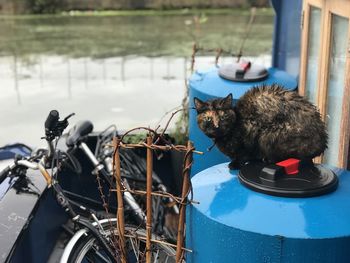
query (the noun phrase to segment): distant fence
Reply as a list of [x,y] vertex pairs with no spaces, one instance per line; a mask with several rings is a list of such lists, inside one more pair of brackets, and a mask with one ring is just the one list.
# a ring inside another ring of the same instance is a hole
[[64,11],[75,10],[112,10],[135,9],[157,9],[190,8],[233,8],[255,6],[262,7],[269,6],[269,0],[88,0],[43,0],[39,1],[35,0],[0,0],[0,14],[20,14],[33,12],[33,10],[40,12],[40,8],[42,8],[44,12],[48,12],[60,10]]

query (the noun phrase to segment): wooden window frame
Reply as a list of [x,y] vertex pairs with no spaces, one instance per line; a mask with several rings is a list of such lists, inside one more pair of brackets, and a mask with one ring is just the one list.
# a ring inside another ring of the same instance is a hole
[[[350,130],[350,0],[303,0],[302,19],[301,24],[302,28],[301,45],[301,61],[299,81],[299,92],[301,95],[305,95],[306,89],[306,81],[308,50],[308,43],[310,13],[311,7],[321,8],[321,17],[320,48],[318,61],[317,98],[317,105],[324,120],[325,120],[327,108],[327,101],[329,74],[329,65],[330,59],[332,15],[338,15],[347,18],[349,21],[348,32],[348,46],[346,54],[346,60],[344,82],[344,89],[342,105],[342,116],[341,120],[338,159],[338,166],[344,168],[347,166],[349,150]],[[318,157],[317,161],[321,161],[323,159]]]

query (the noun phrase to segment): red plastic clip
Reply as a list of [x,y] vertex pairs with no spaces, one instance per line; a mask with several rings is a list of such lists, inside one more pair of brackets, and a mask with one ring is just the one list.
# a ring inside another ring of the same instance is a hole
[[289,175],[293,175],[298,173],[299,171],[299,167],[300,161],[299,159],[295,159],[291,158],[277,163],[275,164],[282,167],[284,167],[285,173]]
[[244,62],[240,64],[240,65],[244,72],[248,72],[247,71],[251,66],[251,62]]

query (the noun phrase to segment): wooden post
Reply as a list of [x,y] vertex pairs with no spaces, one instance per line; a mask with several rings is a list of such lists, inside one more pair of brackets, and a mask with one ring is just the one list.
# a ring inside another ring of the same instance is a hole
[[152,144],[152,137],[149,135],[147,138],[147,177],[146,196],[147,200],[146,207],[147,211],[146,215],[147,219],[146,224],[146,263],[150,263],[151,261],[151,251],[152,219],[152,184],[153,162],[153,152],[151,148],[150,147]]
[[113,142],[115,151],[114,160],[115,169],[116,189],[118,207],[117,212],[117,220],[118,228],[119,242],[121,253],[121,261],[122,263],[126,263],[126,256],[125,239],[124,232],[125,234],[124,213],[123,198],[122,194],[121,185],[121,175],[120,164],[119,147],[120,139],[116,138],[113,138]]
[[190,166],[192,162],[192,158],[193,152],[191,149],[193,148],[192,142],[188,141],[187,146],[187,150],[184,162],[185,162],[184,167],[183,175],[182,194],[182,204],[180,204],[179,219],[178,231],[177,240],[176,259],[176,263],[180,263],[181,258],[183,253],[182,249],[184,241],[185,218],[186,210],[186,204],[184,204],[187,200],[187,194],[189,190],[190,184],[189,180],[190,176]]

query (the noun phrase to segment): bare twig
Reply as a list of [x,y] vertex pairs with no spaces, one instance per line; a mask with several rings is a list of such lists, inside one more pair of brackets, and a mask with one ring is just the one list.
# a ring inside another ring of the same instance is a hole
[[215,65],[218,66],[218,62],[221,55],[223,51],[223,49],[222,48],[218,48],[217,51],[215,58]]
[[156,128],[154,130],[157,132],[160,127],[161,127],[160,124],[167,115],[172,113],[182,107],[180,106],[182,105],[179,105],[177,106],[166,112],[165,112],[156,125]]
[[[186,152],[187,150],[186,146],[180,145],[172,145],[174,144],[166,145],[157,145],[153,144],[149,145],[143,142],[141,142],[137,144],[128,144],[120,143],[120,147],[129,149],[138,148],[149,148],[153,150],[155,150],[168,151],[173,150],[181,152]],[[194,153],[202,155],[203,153],[204,152],[193,150]]]
[[191,63],[191,68],[190,66],[191,74],[192,74],[194,70],[195,61],[196,53],[198,52],[199,48],[198,48],[196,43],[194,43],[192,48]]
[[158,135],[156,131],[150,128],[146,127],[138,127],[131,129],[125,132],[122,136],[120,140],[122,143],[124,139],[126,135],[127,135],[137,130],[144,130],[150,132],[148,133],[153,133],[157,138],[158,136]]
[[157,143],[160,139],[160,138],[164,137],[165,132],[169,126],[174,116],[181,111],[183,111],[186,109],[179,109],[177,110],[171,114],[171,116],[168,120],[164,128],[162,133],[161,134],[157,139],[155,143],[156,145]]
[[[156,243],[162,244],[168,246],[176,248],[177,246],[177,245],[161,240],[155,239],[151,239],[151,242]],[[135,238],[135,237],[141,240],[146,240],[146,238],[142,236],[136,234],[134,235],[129,234],[125,234],[125,237]],[[181,248],[181,249],[188,252],[193,252],[192,250],[184,247]]]
[[[190,203],[195,204],[199,204],[199,202],[194,200],[186,201],[188,202],[184,203],[182,202],[182,198],[178,197],[175,196],[169,193],[160,191],[154,191],[150,194],[153,196],[163,197],[167,197],[173,199],[176,203],[181,204],[188,204]],[[123,189],[122,192],[129,192],[133,194],[140,195],[146,195],[147,193],[147,191],[139,190],[127,189]],[[116,189],[112,189],[109,191],[113,192],[117,191]]]
[[237,58],[237,62],[239,62],[243,54],[243,50],[245,43],[248,38],[251,31],[252,26],[255,20],[256,14],[256,9],[254,6],[252,9],[251,7],[251,12],[249,21],[246,28],[244,38],[243,36],[242,41],[239,50]]

